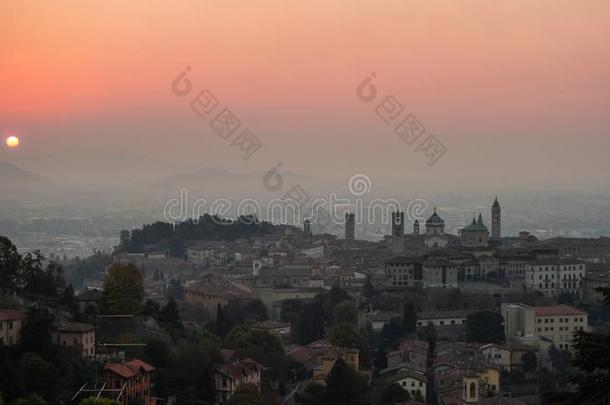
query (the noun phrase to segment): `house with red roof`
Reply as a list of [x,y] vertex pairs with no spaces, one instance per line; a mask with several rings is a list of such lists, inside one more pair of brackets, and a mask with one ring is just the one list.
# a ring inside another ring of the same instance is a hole
[[146,405],[155,405],[156,402],[151,393],[151,376],[155,369],[154,367],[138,359],[120,363],[105,363],[103,371],[104,381],[109,389],[121,391],[117,398],[121,403],[126,405],[134,401],[142,401]]
[[257,362],[251,359],[245,359],[234,363],[217,366],[214,373],[215,385],[215,396],[217,405],[227,402],[241,384],[252,384],[260,388],[261,384],[261,374],[264,367]]

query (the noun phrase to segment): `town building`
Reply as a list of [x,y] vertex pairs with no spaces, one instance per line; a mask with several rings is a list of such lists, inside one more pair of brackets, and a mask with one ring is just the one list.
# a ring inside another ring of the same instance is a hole
[[251,359],[245,359],[234,363],[217,366],[214,371],[215,393],[216,404],[222,404],[228,401],[240,385],[245,384],[250,384],[254,385],[260,389],[261,383],[261,374],[264,366]]
[[461,245],[464,247],[469,247],[473,248],[486,247],[488,246],[489,234],[487,227],[483,223],[482,215],[480,213],[477,221],[473,215],[472,223],[465,227],[461,229],[460,234]]
[[134,403],[142,403],[145,405],[156,405],[156,400],[152,397],[151,390],[151,378],[155,368],[140,360],[137,359],[120,363],[105,363],[103,370],[103,374],[105,383],[108,389],[117,390],[119,395],[114,395],[122,404],[126,405]]
[[588,313],[567,305],[557,305],[551,306],[531,307],[524,304],[502,304],[501,311],[505,324],[505,333],[507,337],[513,336],[524,337],[533,335],[542,337],[551,341],[553,345],[560,349],[570,350],[572,348],[571,344],[575,332],[588,329]]
[[26,318],[24,313],[20,311],[11,309],[0,309],[0,345],[4,345],[9,346],[16,345],[20,342],[21,332],[25,318]]
[[53,342],[59,346],[76,348],[81,354],[82,358],[95,358],[95,329],[93,325],[81,323],[64,321],[60,321],[54,328],[52,336]]
[[527,289],[542,292],[546,297],[557,298],[563,293],[568,293],[578,297],[582,297],[582,281],[585,276],[586,266],[584,262],[572,259],[544,259],[527,264],[526,269],[525,285]]
[[190,284],[185,287],[185,300],[188,304],[195,305],[201,305],[209,312],[210,316],[215,317],[218,305],[225,306],[232,298],[241,299],[248,299],[252,298],[252,291],[247,287],[243,285],[231,282],[218,276],[211,275],[207,275],[203,280]]

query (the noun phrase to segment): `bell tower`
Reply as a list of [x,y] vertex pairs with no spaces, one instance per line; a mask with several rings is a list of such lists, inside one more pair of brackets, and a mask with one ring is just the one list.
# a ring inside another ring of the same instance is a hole
[[392,249],[394,254],[402,254],[404,251],[404,212],[397,211],[392,213]]
[[497,197],[496,197],[492,206],[491,213],[492,218],[491,219],[491,237],[496,240],[501,238],[501,208],[499,203]]

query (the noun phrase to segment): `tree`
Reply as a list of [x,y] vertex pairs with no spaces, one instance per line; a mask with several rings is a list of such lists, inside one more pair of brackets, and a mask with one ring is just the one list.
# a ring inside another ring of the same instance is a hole
[[297,320],[294,329],[295,338],[299,344],[305,345],[324,337],[324,314],[319,303],[314,302],[304,304],[302,315]]
[[296,299],[283,300],[282,303],[280,315],[280,319],[285,322],[289,322],[291,324],[295,324],[298,318],[302,315],[303,309],[302,300]]
[[160,310],[159,315],[161,322],[172,324],[179,324],[181,321],[178,307],[174,299],[170,298],[166,305]]
[[37,394],[33,393],[24,398],[18,399],[10,403],[12,404],[9,405],[47,405],[47,402],[41,397]]
[[316,299],[320,304],[323,311],[324,315],[326,321],[332,321],[333,311],[336,305],[343,301],[352,299],[346,291],[336,286],[331,288],[331,290],[325,293],[317,294]]
[[303,405],[318,405],[325,404],[326,396],[326,387],[320,384],[315,382],[311,382],[306,385],[303,389],[295,394],[295,399],[298,404]]
[[54,404],[56,398],[58,385],[58,371],[54,365],[48,362],[38,355],[33,353],[26,353],[21,358],[18,364],[17,373],[17,384],[20,390],[24,394],[28,394],[35,393],[40,395]]
[[505,341],[504,322],[502,315],[496,312],[488,311],[481,311],[468,315],[467,320],[467,339],[469,342],[488,343],[502,343]]
[[326,403],[336,405],[358,405],[367,403],[368,383],[355,369],[348,365],[341,359],[337,359],[333,367],[326,380]]
[[268,319],[268,313],[267,308],[261,300],[257,299],[253,299],[248,301],[244,307],[242,316],[241,316],[244,321],[264,321]]
[[399,384],[395,383],[387,383],[381,387],[379,395],[378,402],[374,402],[380,405],[393,405],[397,403],[405,402],[411,400],[411,397],[408,391],[402,388]]
[[416,332],[417,320],[416,312],[414,305],[410,302],[403,304],[403,331],[406,333],[412,333]]
[[526,373],[530,371],[535,371],[538,367],[538,361],[536,353],[532,352],[527,352],[522,355],[521,362],[523,371]]
[[383,326],[382,331],[382,336],[387,346],[394,346],[404,335],[402,323],[398,318],[392,318],[388,323]]
[[36,353],[45,358],[50,360],[56,357],[56,351],[52,341],[52,334],[54,318],[46,308],[39,306],[34,306],[28,311],[21,333],[21,337],[20,348],[23,353],[31,352]]
[[104,291],[102,301],[103,309],[106,314],[135,314],[140,313],[143,307],[144,291],[142,274],[136,266],[130,263],[126,264],[117,263],[112,265],[107,274],[104,283]]
[[122,404],[118,401],[113,399],[101,397],[97,398],[95,397],[92,397],[85,399],[80,402],[79,405],[120,405]]
[[344,300],[339,303],[334,307],[333,312],[333,324],[348,323],[353,325],[357,325],[357,310],[355,302],[351,300]]
[[[575,335],[573,342],[575,352],[574,363],[579,369],[575,377],[572,378],[572,382],[576,383],[578,388],[572,399],[576,403],[598,404],[607,403],[610,396],[610,333],[578,331]],[[610,288],[599,288],[595,290],[601,294],[605,305],[610,305]]]
[[226,336],[225,325],[225,321],[222,306],[219,302],[217,305],[216,318],[216,333],[219,337],[223,338]]
[[340,323],[333,326],[330,332],[329,340],[332,344],[340,347],[351,348],[359,348],[360,344],[360,339],[358,334],[355,330],[353,325],[349,323]]
[[568,292],[564,292],[560,294],[559,295],[557,299],[558,304],[574,305],[575,303],[575,296],[572,294]]
[[17,289],[18,283],[18,279],[20,275],[22,267],[22,259],[17,250],[16,246],[7,238],[3,236],[0,236],[0,290],[4,290],[10,293],[14,293]]
[[252,384],[242,384],[237,387],[235,392],[227,403],[229,405],[265,405],[265,403],[258,388]]
[[149,299],[145,301],[142,311],[142,315],[144,316],[151,317],[155,317],[155,318],[159,316],[160,309],[160,305],[156,302]]

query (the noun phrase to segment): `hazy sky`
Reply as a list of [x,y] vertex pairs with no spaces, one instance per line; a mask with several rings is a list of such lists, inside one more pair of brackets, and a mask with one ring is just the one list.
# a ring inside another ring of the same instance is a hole
[[[324,0],[110,1],[36,1],[4,0],[0,4],[0,134],[19,134],[23,143],[17,151],[0,146],[0,159],[57,179],[86,180],[95,176],[113,176],[121,170],[130,179],[154,178],[207,166],[242,172],[266,170],[281,160],[286,169],[321,177],[343,178],[355,173],[366,173],[374,179],[404,179],[404,184],[422,183],[443,185],[590,185],[607,187],[610,182],[610,2],[606,0],[526,0],[504,1],[474,0]],[[248,161],[242,160],[239,151],[212,131],[189,107],[193,96],[207,88],[221,101],[216,112],[228,107],[264,144]],[[405,143],[375,114],[375,107],[388,94],[394,97],[447,147],[447,153],[431,168],[424,155]],[[188,65],[194,93],[182,99],[171,92],[171,81]],[[373,71],[379,98],[367,105],[356,97],[356,86]]]

